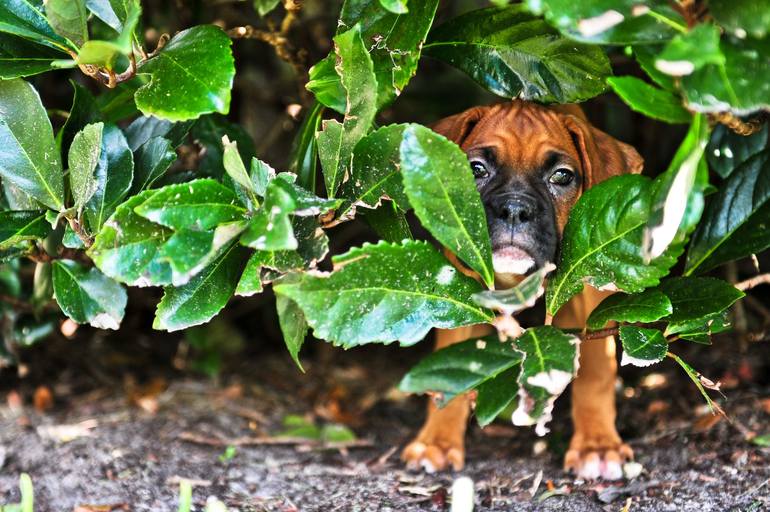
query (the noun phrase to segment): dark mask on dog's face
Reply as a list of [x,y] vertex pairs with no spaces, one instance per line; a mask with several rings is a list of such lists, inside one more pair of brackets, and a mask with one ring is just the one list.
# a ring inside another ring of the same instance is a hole
[[434,130],[459,144],[468,156],[486,213],[496,276],[503,282],[514,276],[523,275],[556,260],[562,233],[570,211],[584,190],[610,176],[628,172],[641,172],[642,160],[634,149],[593,128],[585,119],[580,110],[575,106],[546,107],[521,100],[489,107],[478,107],[440,121],[433,126]]

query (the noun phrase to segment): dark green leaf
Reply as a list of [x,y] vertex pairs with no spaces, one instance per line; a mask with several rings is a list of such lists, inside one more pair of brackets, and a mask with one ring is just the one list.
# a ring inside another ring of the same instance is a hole
[[256,193],[261,197],[265,196],[269,182],[276,177],[276,171],[268,164],[254,157],[251,161],[250,172],[250,178]]
[[134,196],[118,207],[99,232],[88,252],[97,267],[104,273],[112,278],[131,286],[167,285],[171,283],[171,269],[169,263],[161,260],[158,253],[160,248],[172,234],[171,230],[149,221],[135,213],[134,209],[152,197],[157,191],[149,190]]
[[98,18],[119,33],[124,31],[125,25],[135,10],[140,10],[140,0],[86,0],[86,4],[89,10]]
[[708,5],[710,13],[720,26],[739,38],[746,38],[747,34],[751,38],[764,39],[770,30],[770,2],[766,0],[709,0]]
[[217,112],[225,114],[229,111],[231,87],[235,71],[231,48],[231,40],[220,28],[210,25],[204,25],[191,28],[178,33],[163,48],[159,53],[139,66],[138,73],[152,75],[151,81],[137,90],[135,96],[137,107],[145,114],[176,121],[198,118],[202,114]]
[[72,47],[60,36],[53,29],[41,11],[30,0],[4,0],[0,4],[0,33],[7,33],[16,35],[65,52]]
[[662,45],[649,44],[645,45],[637,45],[633,47],[633,54],[641,68],[645,71],[655,84],[668,91],[674,92],[676,89],[673,77],[658,70],[655,66],[655,60],[662,49]]
[[744,293],[728,283],[719,279],[698,277],[674,277],[664,281],[656,288],[668,297],[672,306],[672,314],[664,319],[668,324],[665,335],[691,330],[692,324],[706,321],[715,315],[729,308],[734,302],[743,297]]
[[61,148],[63,154],[66,155],[76,133],[82,130],[87,125],[102,121],[102,115],[96,100],[89,90],[75,81],[70,81],[74,93],[72,106],[64,125],[57,134],[57,140]]
[[[404,376],[399,385],[400,390],[412,393],[434,392],[442,394],[440,402],[444,404],[456,396],[471,390],[488,380],[509,369],[520,364],[523,356],[509,343],[500,342],[495,335],[482,338],[476,338],[452,345],[432,353],[423,359]],[[515,397],[516,391],[515,384],[510,390]]]
[[579,339],[550,326],[543,326],[526,330],[515,342],[515,348],[523,354],[521,370],[518,380],[518,406],[512,417],[513,424],[521,426],[536,425],[535,432],[541,436],[549,432],[545,426],[550,420],[555,401],[577,373],[579,350],[578,352]]
[[237,142],[231,142],[225,134],[222,139],[223,149],[223,165],[227,173],[230,177],[248,198],[253,208],[255,208],[259,205],[259,201],[256,196],[256,187],[248,173],[237,149]]
[[633,326],[621,326],[619,329],[619,336],[623,347],[623,351],[620,366],[631,364],[635,366],[646,367],[661,361],[665,358],[668,350],[668,342],[660,331],[656,329],[650,329]]
[[650,289],[633,295],[618,293],[611,295],[602,301],[591,313],[587,322],[587,326],[592,329],[602,329],[609,321],[626,322],[653,322],[669,315],[672,311],[671,302],[665,294],[658,290]]
[[491,314],[472,304],[471,295],[480,290],[480,285],[472,279],[460,274],[434,249],[426,243],[409,241],[400,246],[381,242],[376,245],[367,244],[334,259],[338,270],[328,275],[303,274],[297,284],[282,284],[274,287],[277,294],[283,294],[296,302],[303,311],[316,336],[346,347],[376,342],[386,343],[398,340],[405,344],[412,344],[422,339],[432,327],[449,328],[492,321]]
[[[286,346],[293,360],[302,371],[304,370],[299,359],[299,353],[306,337],[309,327],[302,311],[295,302],[282,295],[276,296],[276,307],[279,319],[279,322]],[[280,282],[290,282],[291,275]]]
[[316,101],[311,108],[307,111],[297,134],[293,142],[292,151],[290,159],[290,170],[298,175],[298,184],[311,191],[315,190],[318,153],[318,148],[315,134],[319,128],[324,107],[320,102]]
[[[294,200],[295,207],[294,214],[298,216],[315,216],[326,213],[339,207],[342,203],[342,199],[326,199],[313,195],[305,189],[296,184],[296,177],[293,173],[285,172],[277,175],[277,180],[274,186],[279,187]],[[262,164],[259,168],[264,168],[267,164]],[[273,170],[268,166],[269,171]]]
[[68,156],[70,180],[70,188],[74,201],[75,208],[80,212],[96,191],[99,184],[95,172],[100,159],[104,126],[103,122],[88,125],[82,130],[76,134],[70,147]]
[[710,63],[719,66],[724,65],[725,57],[720,50],[719,44],[720,34],[719,28],[712,24],[705,23],[696,25],[693,29],[683,34],[678,35],[669,42],[655,60],[655,67],[660,71],[672,76],[683,76],[688,75]]
[[711,335],[726,331],[730,329],[730,324],[727,310],[698,319],[691,322],[686,322],[677,326],[679,332],[675,334],[677,337],[701,344],[711,345]]
[[610,77],[607,81],[617,95],[633,110],[655,119],[674,124],[691,122],[692,114],[683,107],[681,99],[669,91],[657,88],[637,78],[630,76]]
[[256,150],[252,139],[242,126],[231,123],[222,116],[218,115],[208,115],[197,120],[191,128],[190,133],[194,141],[202,147],[204,151],[198,162],[198,166],[196,175],[200,175],[217,178],[222,178],[225,174],[223,163],[223,149],[221,141],[223,135],[227,135],[230,140],[237,142],[238,150],[244,162],[250,162],[256,155]]
[[504,410],[510,406],[517,397],[518,393],[518,380],[521,369],[518,365],[510,368],[487,380],[478,386],[477,391],[476,405],[474,411],[475,415],[480,426],[484,427],[496,419]]
[[0,79],[10,79],[29,76],[52,70],[65,65],[60,59],[66,58],[66,55],[47,46],[39,45],[20,37],[5,33],[0,33]]
[[241,243],[255,249],[265,251],[294,250],[299,246],[292,229],[290,215],[297,207],[296,201],[283,187],[281,183],[284,180],[274,179],[269,184],[266,193],[264,203],[254,214],[246,230],[241,238]]
[[220,224],[242,219],[245,211],[238,203],[236,196],[231,190],[211,179],[201,179],[185,183],[170,185],[157,190],[149,199],[135,208],[135,212],[151,221],[176,230],[188,228],[199,230],[210,230]]
[[[130,147],[133,152],[137,152],[141,146],[145,145],[154,138],[161,137],[169,140],[174,148],[182,144],[188,133],[195,122],[189,121],[177,123],[151,116],[138,116],[125,130],[125,135]],[[200,124],[207,124],[201,121]]]
[[105,124],[102,132],[101,147],[98,163],[94,172],[96,183],[95,192],[85,206],[87,216],[91,230],[96,233],[101,227],[104,221],[108,218],[130,190],[133,179],[133,155],[123,134],[117,126],[110,124]]
[[174,331],[208,322],[212,318],[225,306],[235,290],[240,275],[243,268],[244,250],[235,243],[216,260],[200,272],[182,287],[167,287],[163,297],[157,307],[153,328],[161,330]]
[[533,17],[521,4],[508,7],[477,10],[455,18],[434,30],[423,48],[426,55],[438,58],[462,70],[493,93],[510,98],[518,97],[545,102],[570,102],[588,99],[601,93],[605,88],[604,79],[612,74],[609,61],[601,48],[577,43],[561,36],[544,21]]
[[0,250],[5,250],[25,240],[32,240],[43,239],[51,232],[51,228],[45,219],[44,213],[40,211],[2,211],[0,214]]
[[64,184],[61,163],[54,139],[51,124],[37,92],[30,84],[20,79],[0,81],[0,177],[11,183],[36,200],[54,210],[58,211],[64,209]]
[[151,187],[154,182],[164,175],[171,165],[177,159],[177,155],[170,140],[162,137],[154,137],[138,148],[134,154],[136,165],[134,171],[134,177],[131,189],[131,193],[137,193]]
[[752,156],[768,146],[769,123],[764,123],[758,132],[748,136],[742,135],[736,133],[726,126],[722,124],[717,125],[713,131],[707,149],[706,154],[710,167],[723,178],[728,178],[733,171]]
[[484,210],[466,155],[457,145],[425,127],[413,125],[405,129],[400,150],[401,168],[405,190],[417,216],[434,237],[482,276],[488,286],[493,286],[494,278],[491,249]]
[[88,34],[87,23],[88,15],[85,4],[85,0],[47,0],[45,3],[45,10],[46,16],[52,27],[56,33],[72,42],[78,47],[82,45],[88,38]]
[[53,286],[57,301],[63,312],[70,318],[78,323],[88,323],[96,328],[107,329],[118,329],[123,317],[128,296],[122,286],[100,272],[95,268],[88,269],[71,260],[55,260],[53,264]]
[[751,157],[731,174],[718,192],[711,197],[703,215],[703,219],[694,232],[688,254],[685,273],[703,272],[725,262],[759,252],[770,246],[770,230],[767,223],[770,218],[770,151],[764,151]]
[[359,214],[364,220],[375,232],[383,240],[394,243],[399,243],[405,240],[409,240],[414,238],[412,234],[407,220],[404,213],[397,208],[392,202],[385,202],[381,207],[374,210],[365,210]]
[[687,25],[680,15],[663,0],[650,0],[643,2],[636,0],[592,0],[584,1],[562,0],[526,0],[526,4],[536,14],[544,13],[547,20],[568,37],[581,41],[603,44],[645,44],[667,41],[679,32],[686,30]]

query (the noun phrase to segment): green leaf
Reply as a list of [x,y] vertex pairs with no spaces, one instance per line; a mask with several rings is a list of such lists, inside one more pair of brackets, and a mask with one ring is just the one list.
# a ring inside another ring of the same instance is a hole
[[161,300],[157,307],[153,328],[159,330],[176,331],[207,322],[223,309],[235,290],[243,267],[244,254],[242,249],[235,243],[217,259],[194,277],[186,285],[179,287],[167,287]]
[[110,124],[105,124],[102,132],[101,147],[98,163],[94,172],[96,187],[95,191],[85,206],[87,216],[91,230],[95,232],[99,230],[104,222],[108,218],[130,190],[133,179],[133,155],[122,132],[117,126]]
[[194,276],[206,267],[221,254],[227,250],[236,237],[242,233],[246,226],[246,221],[237,221],[218,225],[215,229],[200,231],[192,229],[181,229],[173,234],[160,249],[158,255],[161,261],[168,262],[171,267],[172,273],[171,284],[176,287],[186,284]]
[[[692,118],[692,122],[684,140],[678,149],[667,171],[656,178],[649,218],[645,230],[645,244],[642,251],[646,258],[656,258],[663,254],[671,244],[681,245],[700,219],[703,209],[703,190],[709,178],[703,155],[708,140],[709,130],[707,120],[701,115],[697,115]],[[700,184],[697,176],[701,173]]]
[[767,223],[770,218],[770,151],[763,151],[751,157],[732,173],[717,193],[712,196],[703,214],[703,219],[694,232],[688,253],[685,274],[690,275],[696,272],[700,273],[723,263],[759,252],[770,246],[770,230]]
[[650,0],[643,2],[636,0],[591,0],[578,2],[571,0],[526,0],[526,5],[536,14],[544,13],[547,21],[569,37],[581,41],[597,44],[647,44],[667,41],[679,32],[686,30],[685,20],[664,0]]
[[171,230],[149,221],[135,213],[134,209],[152,197],[157,191],[151,190],[133,196],[118,207],[96,236],[93,245],[88,249],[88,254],[100,270],[111,278],[131,286],[167,285],[171,283],[171,265],[159,258],[159,249],[172,234]]
[[266,251],[255,251],[249,258],[235,290],[235,295],[247,297],[263,292],[263,286],[261,276],[261,270],[264,264],[274,253]]
[[45,10],[46,16],[52,27],[56,33],[72,42],[79,48],[88,38],[88,34],[87,23],[88,15],[85,4],[85,0],[47,0],[45,3]]
[[136,213],[155,223],[177,230],[187,228],[199,230],[210,230],[220,224],[242,219],[245,211],[238,203],[236,196],[231,190],[211,179],[202,179],[184,183],[169,185],[157,190],[149,199],[135,208]]
[[382,242],[376,245],[366,244],[334,259],[338,270],[328,275],[303,274],[297,283],[283,284],[274,287],[275,292],[286,296],[295,301],[302,310],[316,337],[347,347],[376,342],[387,343],[398,340],[404,345],[416,343],[433,327],[450,328],[492,321],[492,315],[472,303],[471,295],[481,289],[477,282],[459,273],[434,249],[426,243],[410,241],[398,246]]
[[766,0],[709,0],[708,5],[710,14],[718,24],[732,34],[740,38],[751,37],[757,39],[764,39],[770,30],[770,2]]
[[646,288],[657,285],[660,278],[666,275],[682,249],[680,244],[674,244],[660,257],[646,262],[642,252],[644,229],[649,217],[653,185],[649,179],[638,175],[625,175],[612,178],[593,187],[584,193],[572,210],[564,231],[560,259],[555,275],[550,278],[546,294],[546,306],[549,313],[554,314],[573,296],[581,291],[585,282],[596,288],[614,288],[631,293],[640,292]]
[[304,372],[304,370],[299,359],[299,353],[306,337],[309,327],[302,311],[295,302],[279,294],[276,298],[276,307],[279,319],[279,322],[285,343],[292,358],[299,368]]
[[94,268],[88,269],[71,260],[55,260],[53,264],[53,286],[56,299],[63,312],[71,319],[78,323],[87,323],[97,328],[104,329],[118,329],[123,318],[127,301],[127,295],[123,287]]
[[66,155],[75,135],[89,124],[100,122],[103,117],[96,100],[89,90],[75,81],[70,81],[73,91],[73,101],[67,119],[62,127],[57,134],[57,141],[64,155]]
[[[166,120],[151,116],[139,116],[124,130],[126,138],[132,151],[137,152],[144,145],[148,143],[154,138],[161,137],[169,140],[174,148],[180,146],[184,141],[193,125],[206,125],[206,121],[190,121],[175,123]],[[220,126],[213,126],[211,131],[218,131]],[[205,119],[211,121],[210,117]],[[226,131],[223,127],[222,131]]]
[[489,424],[493,421],[510,406],[517,397],[518,391],[518,382],[521,366],[514,366],[485,381],[477,387],[477,392],[476,405],[474,411],[479,425],[483,427]]
[[407,0],[380,0],[380,4],[387,10],[392,13],[397,14],[405,14],[409,12],[407,4]]
[[0,33],[9,33],[65,52],[69,49],[78,49],[69,45],[65,39],[58,35],[40,10],[29,0],[4,0],[0,5]]
[[713,131],[706,152],[706,157],[711,168],[722,178],[728,178],[732,172],[752,156],[760,152],[768,146],[768,138],[770,124],[764,123],[758,131],[748,136],[736,133],[723,124],[718,124]]
[[227,173],[240,188],[245,192],[254,208],[259,207],[259,201],[256,196],[256,187],[248,173],[244,165],[237,148],[237,142],[231,142],[225,134],[222,139],[223,148],[223,165]]
[[658,55],[662,50],[663,45],[647,44],[633,46],[633,53],[635,58],[640,66],[647,74],[654,83],[666,90],[672,92],[676,92],[676,87],[674,83],[674,78],[658,70],[655,66],[655,61]]
[[670,356],[683,368],[688,376],[698,389],[709,407],[714,414],[722,410],[711,399],[706,392],[701,381],[703,376],[678,356],[670,353]]
[[140,0],[86,0],[86,6],[95,16],[119,33],[123,32],[127,21],[130,21],[133,12],[141,9]]
[[[34,75],[55,69],[63,65],[65,61],[60,60],[67,56],[47,46],[40,45],[26,39],[6,33],[0,33],[0,79],[4,80]],[[69,61],[74,65],[74,61]]]
[[719,28],[711,24],[705,23],[696,25],[693,29],[686,33],[678,35],[669,42],[655,60],[655,67],[660,71],[672,76],[686,76],[709,64],[720,66],[725,64],[725,57],[720,50],[719,44],[720,36]]
[[37,240],[45,238],[51,232],[51,228],[45,219],[44,213],[39,211],[2,211],[0,214],[0,250],[4,250],[12,247],[25,240]]
[[[404,376],[398,386],[401,391],[412,393],[432,392],[441,394],[440,403],[443,405],[456,396],[476,388],[484,382],[521,363],[522,354],[509,343],[500,342],[495,335],[482,338],[476,338],[454,344],[432,353],[423,359]],[[515,385],[511,392],[516,395]]]
[[262,17],[274,10],[280,2],[282,0],[253,0],[254,7],[258,14]]
[[350,178],[342,184],[339,195],[346,202],[340,210],[339,218],[345,219],[354,217],[357,207],[370,208],[378,208],[383,198],[388,198],[401,210],[406,211],[411,208],[403,186],[400,170],[400,148],[404,131],[410,125],[396,124],[377,129],[359,141],[354,151]]
[[20,79],[0,81],[0,177],[14,185],[33,198],[51,209],[58,211],[64,209],[64,184],[61,163],[54,139],[51,124],[37,92],[30,84]]
[[677,326],[678,332],[676,336],[683,339],[701,344],[711,345],[711,335],[729,330],[731,326],[728,317],[728,311],[726,310],[690,322],[686,322]]
[[137,193],[151,187],[157,179],[163,176],[172,164],[178,158],[171,141],[163,137],[154,137],[140,146],[134,153],[134,159],[136,163],[134,171],[134,177],[130,193]]
[[[411,3],[408,15],[396,14],[389,11],[380,4],[380,0],[346,0],[343,5],[338,26],[340,32],[359,23],[362,37],[369,48],[377,83],[377,105],[380,109],[389,104],[400,94],[416,71],[422,45],[432,24],[439,0],[428,0]],[[331,54],[310,69],[310,81],[306,86],[316,97],[319,102],[339,112],[345,112],[345,92],[334,69],[335,55]]]
[[405,191],[417,216],[434,237],[478,273],[490,288],[494,283],[494,275],[491,250],[484,209],[465,153],[455,144],[425,127],[414,125],[405,129],[400,150],[401,169]]
[[760,435],[755,437],[751,439],[751,442],[756,445],[762,447],[770,447],[770,434],[763,434],[765,435]]
[[324,108],[323,104],[316,101],[313,105],[307,112],[297,134],[294,139],[290,159],[290,165],[289,169],[298,176],[298,183],[305,188],[309,190],[315,190],[318,153],[318,147],[316,137],[316,133],[319,128]]
[[154,115],[163,119],[178,121],[197,118],[203,114],[214,112],[225,114],[229,111],[231,89],[235,71],[230,38],[219,28],[212,25],[202,25],[179,32],[168,42],[158,54],[140,65],[137,73],[151,75],[151,81],[137,90],[135,95],[136,105],[145,115]]
[[84,129],[76,134],[71,144],[68,157],[70,177],[70,187],[76,209],[80,212],[96,191],[99,184],[95,175],[95,171],[100,159],[104,126],[103,123],[88,124]]
[[487,290],[477,293],[473,297],[477,304],[487,308],[500,311],[507,315],[511,315],[517,312],[527,308],[533,307],[538,298],[544,293],[544,282],[546,275],[552,271],[555,267],[551,264],[539,269],[528,276],[515,286],[502,290]]
[[526,330],[515,342],[515,348],[523,354],[521,370],[518,380],[519,385],[518,392],[519,399],[517,408],[512,415],[512,424],[521,426],[536,425],[535,432],[542,437],[549,431],[545,426],[550,419],[555,400],[561,394],[577,373],[579,353],[578,349],[579,339],[550,326],[543,326]]
[[661,361],[665,358],[668,350],[668,343],[663,334],[659,330],[655,329],[642,328],[634,326],[621,326],[619,329],[619,335],[623,350],[620,366],[631,364],[635,366],[646,367]]
[[653,322],[667,316],[673,312],[671,302],[665,294],[658,290],[649,289],[640,293],[634,294],[626,294],[618,293],[611,295],[602,301],[591,313],[587,321],[587,326],[591,329],[602,329],[609,321],[626,322],[642,322],[646,323]]
[[334,67],[346,92],[346,104],[344,121],[341,126],[337,121],[328,121],[324,123],[324,131],[318,134],[319,154],[321,158],[328,197],[333,198],[341,182],[349,171],[354,148],[357,142],[367,133],[376,113],[376,91],[377,83],[373,69],[373,63],[361,37],[360,27],[357,25],[351,29],[335,37],[335,50],[338,57],[338,64]]
[[126,49],[113,41],[90,40],[83,45],[78,53],[77,62],[81,65],[91,65],[110,70],[114,69],[117,59],[122,55],[126,54]]
[[665,332],[666,336],[691,329],[693,323],[705,322],[716,314],[721,313],[746,294],[726,282],[718,279],[698,277],[674,277],[664,281],[656,288],[669,298],[672,306],[672,313],[664,319],[668,324]]
[[606,82],[611,86],[614,92],[633,110],[658,120],[673,124],[689,123],[693,115],[683,107],[681,99],[677,96],[668,91],[657,88],[637,78],[630,76],[622,77],[609,77]]
[[426,55],[440,59],[460,69],[495,94],[506,97],[560,103],[586,100],[603,92],[605,88],[604,79],[612,74],[609,61],[601,48],[577,43],[561,36],[544,21],[534,17],[520,4],[499,9],[491,8],[472,11],[453,19],[434,30],[423,48]]
[[254,214],[246,230],[241,238],[241,243],[257,250],[275,251],[282,250],[292,250],[297,248],[298,244],[292,229],[290,215],[297,207],[296,201],[280,183],[284,180],[273,179],[267,187],[264,203]]
[[724,37],[719,44],[725,59],[724,65],[708,64],[688,75],[681,78],[680,87],[690,110],[705,113],[729,111],[739,116],[770,108],[770,89],[756,85],[770,82],[770,38],[759,40],[748,39],[742,40],[731,37]]
[[[294,214],[298,216],[315,216],[323,214],[335,209],[343,203],[342,199],[327,199],[316,196],[304,188],[296,184],[297,177],[292,173],[284,172],[276,176],[277,180],[273,185],[282,189],[294,201],[295,207]],[[268,170],[274,172],[268,165]]]
[[409,240],[414,239],[407,220],[405,214],[401,211],[391,202],[388,202],[375,210],[367,210],[358,215],[375,231],[380,238],[386,241],[394,243],[399,243],[405,240]]

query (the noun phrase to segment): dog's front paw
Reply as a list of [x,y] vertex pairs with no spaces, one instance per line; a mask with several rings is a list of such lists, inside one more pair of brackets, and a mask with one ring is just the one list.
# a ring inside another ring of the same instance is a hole
[[623,464],[633,458],[633,451],[626,443],[619,443],[611,448],[595,449],[583,449],[579,447],[573,447],[574,441],[565,456],[564,463],[565,470],[571,471],[579,478],[587,480],[620,480],[623,476]]
[[420,437],[406,446],[402,452],[401,459],[406,462],[408,468],[414,470],[423,470],[428,473],[433,473],[437,471],[442,471],[451,467],[456,471],[462,470],[464,464],[465,454],[464,447],[462,442],[442,440],[438,439],[423,439]]

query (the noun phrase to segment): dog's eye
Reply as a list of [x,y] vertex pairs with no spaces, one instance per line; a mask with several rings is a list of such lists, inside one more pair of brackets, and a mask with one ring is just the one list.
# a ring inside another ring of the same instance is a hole
[[489,172],[483,163],[479,161],[471,161],[471,166],[475,179],[483,179],[489,177]]
[[549,178],[549,182],[553,184],[564,186],[572,182],[574,178],[574,174],[571,170],[564,168],[560,168],[555,171]]

